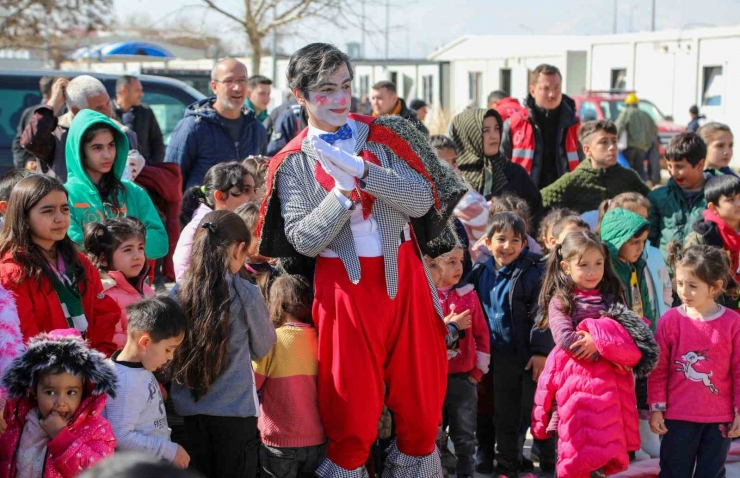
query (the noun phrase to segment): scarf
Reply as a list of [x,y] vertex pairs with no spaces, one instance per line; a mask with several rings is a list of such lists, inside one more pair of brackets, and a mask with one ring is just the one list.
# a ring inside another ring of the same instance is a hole
[[[401,114],[402,110],[402,103],[399,98],[397,101],[393,111],[387,115],[391,116],[398,116]],[[373,110],[372,115],[374,117],[380,116],[374,111]]]
[[484,156],[482,127],[484,118],[491,116],[488,109],[471,109],[458,114],[453,118],[450,128],[450,136],[457,147],[458,151],[457,165],[466,180],[474,190],[479,192],[487,198],[499,194],[508,183],[505,173],[505,169],[507,161],[506,157],[500,152],[494,156]]
[[17,451],[16,460],[17,478],[42,478],[44,474],[44,466],[46,461],[47,445],[51,439],[41,427],[38,408],[32,408],[26,416],[26,421],[22,431]]
[[53,281],[53,286],[59,300],[66,319],[69,326],[79,331],[83,336],[88,327],[88,322],[85,315],[82,303],[82,297],[78,289],[74,284],[74,277],[67,276],[66,271],[71,269],[70,265],[65,261],[58,251],[56,265],[49,263],[55,275]]

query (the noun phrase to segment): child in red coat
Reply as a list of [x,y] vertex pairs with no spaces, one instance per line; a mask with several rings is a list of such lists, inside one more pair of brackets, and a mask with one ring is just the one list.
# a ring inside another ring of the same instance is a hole
[[40,333],[60,329],[74,328],[96,349],[108,355],[117,350],[113,340],[114,331],[121,314],[120,309],[113,299],[105,296],[98,271],[83,254],[78,252],[67,234],[70,223],[70,207],[66,189],[57,179],[41,175],[35,175],[22,180],[14,187],[8,202],[5,225],[0,234],[0,282],[4,288],[11,292],[16,302],[23,337],[25,341]]
[[2,415],[8,426],[0,437],[0,478],[15,477],[72,478],[91,466],[114,453],[116,442],[111,426],[102,415],[108,393],[115,397],[116,375],[101,353],[89,349],[75,330],[66,330],[47,335],[43,334],[31,340],[27,350],[15,359],[3,376],[3,386],[8,389],[9,400]]
[[444,315],[454,312],[470,311],[471,328],[459,340],[459,346],[448,351],[449,360],[448,371],[448,382],[444,405],[449,419],[449,434],[454,444],[457,461],[456,471],[458,477],[473,477],[474,466],[477,396],[477,384],[488,370],[490,361],[490,338],[487,324],[483,314],[477,294],[472,285],[461,283],[464,253],[463,248],[456,248],[436,260],[442,270],[437,290]]

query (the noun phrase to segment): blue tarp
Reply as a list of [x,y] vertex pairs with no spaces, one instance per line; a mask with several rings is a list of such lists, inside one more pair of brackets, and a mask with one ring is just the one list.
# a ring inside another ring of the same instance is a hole
[[129,57],[134,56],[143,56],[155,58],[171,59],[176,57],[163,47],[152,43],[142,42],[116,42],[97,45],[91,48],[84,47],[76,50],[70,55],[71,59],[76,60],[84,59],[90,57],[101,60],[108,59],[115,59],[116,57],[123,56]]

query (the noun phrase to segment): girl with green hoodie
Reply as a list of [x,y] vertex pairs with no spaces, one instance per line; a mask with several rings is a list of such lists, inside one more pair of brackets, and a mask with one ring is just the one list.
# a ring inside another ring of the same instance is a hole
[[85,109],[76,114],[69,130],[66,145],[66,163],[68,171],[68,179],[65,186],[69,194],[69,203],[71,207],[71,223],[68,234],[78,247],[82,247],[85,225],[92,222],[102,222],[106,219],[128,216],[137,218],[146,226],[146,255],[148,259],[157,259],[165,256],[168,250],[168,238],[163,224],[149,196],[140,186],[121,178],[125,168],[129,147],[128,139],[115,123],[106,116],[93,110]]
[[[600,234],[610,251],[611,262],[625,292],[625,301],[636,314],[648,320],[651,331],[655,333],[658,317],[653,306],[663,298],[655,296],[655,288],[648,285],[650,273],[647,266],[646,254],[643,254],[651,223],[641,215],[626,209],[614,208],[605,213],[600,225]],[[659,453],[660,445],[658,436],[649,430],[649,408],[647,402],[647,383],[645,379],[637,379],[635,388],[640,419],[639,427],[641,440],[641,450],[653,457]]]

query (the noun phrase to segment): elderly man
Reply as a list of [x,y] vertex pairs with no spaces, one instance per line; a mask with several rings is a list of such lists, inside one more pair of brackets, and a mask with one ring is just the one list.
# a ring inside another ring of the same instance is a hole
[[[75,115],[83,109],[92,109],[111,118],[112,110],[109,96],[103,84],[97,79],[87,75],[82,75],[70,80],[63,78],[57,79],[52,88],[51,96],[46,104],[37,108],[22,135],[21,146],[34,154],[39,161],[42,173],[53,174],[63,182],[67,180],[67,171],[65,155],[65,148],[68,130]],[[138,141],[135,133],[127,127],[118,123],[129,139],[130,150],[134,151],[138,149]],[[136,159],[137,154],[129,156],[129,166],[132,167],[134,176],[142,166],[143,160]],[[69,111],[60,117],[56,117],[65,100]]]
[[116,81],[116,99],[114,104],[115,114],[118,120],[136,133],[139,144],[139,152],[145,159],[147,164],[156,164],[164,161],[165,147],[161,130],[155,115],[149,106],[141,102],[144,94],[142,85],[138,78],[130,75],[123,75]]
[[223,162],[243,159],[251,155],[264,155],[267,145],[266,130],[251,109],[244,104],[247,98],[248,75],[246,65],[232,58],[227,58],[217,63],[212,70],[210,87],[216,95],[191,104],[187,109],[184,117],[175,128],[166,153],[165,162],[178,163],[181,169],[184,189],[197,185],[202,185],[205,174],[213,165]]
[[521,165],[527,170],[535,184],[541,189],[553,183],[560,177],[576,168],[584,156],[578,137],[580,123],[575,111],[575,102],[562,92],[562,76],[558,68],[552,65],[542,64],[535,68],[531,76],[528,96],[525,102],[525,109],[513,115],[505,122],[501,145],[503,153],[512,161]]

